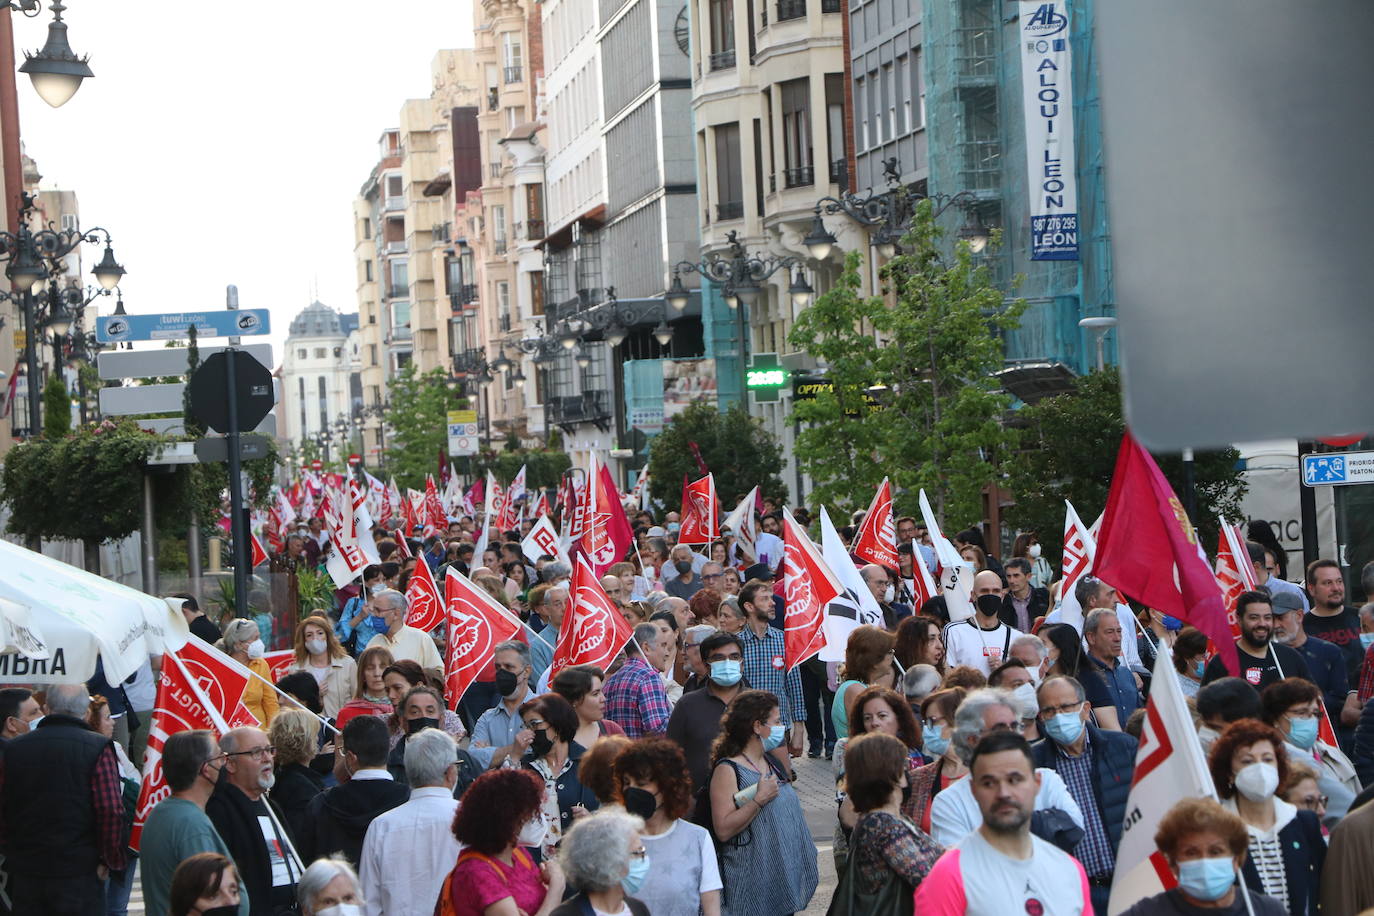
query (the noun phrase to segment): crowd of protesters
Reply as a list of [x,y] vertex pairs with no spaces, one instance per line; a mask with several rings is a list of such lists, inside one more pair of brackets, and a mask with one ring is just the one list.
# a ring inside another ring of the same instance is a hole
[[[1199,632],[1153,609],[1132,610],[1109,583],[1084,575],[1072,591],[1081,615],[1068,613],[1035,534],[1022,534],[1002,562],[975,528],[958,533],[954,543],[975,569],[972,618],[951,623],[943,596],[916,605],[915,563],[936,569],[926,529],[913,518],[897,519],[899,569],[855,562],[884,619],[849,634],[842,660],[784,667],[781,513],[767,502],[753,543],[726,535],[696,550],[676,543],[678,516],[635,515],[635,549],[600,580],[635,635],[611,666],[550,669],[572,571],[552,555],[525,556],[519,531],[491,532],[482,556],[469,518],[404,546],[380,526],[374,534],[381,561],[286,633],[271,615],[214,623],[183,595],[188,625],[257,675],[243,701],[261,727],[172,733],[157,759],[170,794],[151,809],[135,853],[128,844],[151,702],[135,682],[0,690],[0,841],[7,878],[2,893],[13,913],[124,913],[136,873],[152,916],[423,914],[656,916],[780,916],[808,909],[820,885],[818,842],[829,840],[838,878],[831,914],[1106,914],[1151,681],[1175,677],[1192,711],[1218,797],[1174,804],[1153,838],[1176,887],[1133,904],[1129,914],[1354,914],[1374,905],[1374,872],[1360,860],[1374,845],[1374,711],[1374,605],[1347,607],[1341,567],[1323,559],[1289,583],[1277,544],[1247,543],[1260,587],[1237,599],[1239,677],[1230,675]],[[443,627],[430,634],[408,627],[406,585],[418,563],[458,570],[527,625],[523,637],[496,645],[491,666],[457,703],[443,691]],[[795,783],[801,756],[828,760],[835,779],[833,837],[812,837]],[[330,548],[316,522],[287,537],[281,563],[320,564]],[[266,646],[290,646],[294,659],[272,688]],[[1363,591],[1374,595],[1374,563],[1363,570]],[[1335,741],[1320,739],[1322,715],[1330,715]]]

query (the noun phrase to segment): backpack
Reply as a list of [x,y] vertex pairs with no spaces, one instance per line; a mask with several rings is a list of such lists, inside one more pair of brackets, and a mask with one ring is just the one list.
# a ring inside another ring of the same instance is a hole
[[[722,845],[727,844],[738,847],[747,845],[751,840],[748,828],[724,843],[718,839],[713,824],[713,815],[710,797],[710,779],[695,791],[691,822],[708,830],[719,857]],[[779,778],[780,782],[790,782],[786,774],[771,754],[765,754],[765,760],[770,770]],[[735,771],[737,786],[739,779],[739,766],[729,759],[722,759],[715,766],[728,765]],[[712,777],[715,771],[713,767]]]

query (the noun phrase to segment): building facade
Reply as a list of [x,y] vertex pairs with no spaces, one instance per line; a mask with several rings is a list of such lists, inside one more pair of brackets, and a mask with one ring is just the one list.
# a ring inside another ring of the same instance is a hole
[[315,300],[292,320],[284,346],[280,370],[281,395],[279,436],[294,450],[323,433],[332,437],[342,422],[348,429],[345,439],[351,438],[354,418],[360,418],[364,400],[362,338],[358,313],[342,314]]

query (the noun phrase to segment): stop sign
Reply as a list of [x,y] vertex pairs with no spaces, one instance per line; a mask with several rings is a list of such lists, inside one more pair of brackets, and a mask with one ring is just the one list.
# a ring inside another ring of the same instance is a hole
[[[230,425],[230,403],[234,404],[239,432],[253,430],[267,415],[275,404],[271,372],[247,352],[240,350],[227,350],[212,354],[200,366],[189,381],[192,413],[210,428],[221,433],[228,432]],[[234,381],[233,391],[228,386],[229,359],[233,359]]]

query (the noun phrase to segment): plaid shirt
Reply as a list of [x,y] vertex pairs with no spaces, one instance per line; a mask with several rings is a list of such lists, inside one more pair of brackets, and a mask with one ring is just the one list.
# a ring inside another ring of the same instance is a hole
[[628,658],[624,665],[604,682],[604,717],[621,725],[627,736],[633,738],[665,733],[672,710],[668,700],[660,674],[642,658],[637,656]]
[[1361,704],[1367,702],[1374,693],[1374,645],[1365,653],[1360,672],[1358,684],[1358,698]]
[[1084,836],[1072,853],[1080,861],[1089,877],[1112,876],[1115,865],[1115,855],[1104,825],[1093,785],[1093,750],[1090,741],[1085,740],[1082,754],[1075,757],[1067,754],[1056,744],[1060,763],[1056,770],[1064,781],[1070,794],[1081,809],[1084,822]]
[[738,634],[743,644],[742,672],[751,689],[769,691],[778,697],[782,722],[789,725],[794,721],[805,721],[806,715],[799,671],[796,667],[785,673],[785,638],[783,632],[770,626],[763,637],[756,636],[751,627],[747,626]]
[[[112,870],[120,870],[126,867],[127,861],[126,839],[128,834],[119,768],[114,749],[110,747],[98,757],[93,773],[91,795],[96,832],[97,847],[101,861]],[[0,753],[0,793],[3,793],[4,771],[4,756]],[[7,825],[0,819],[0,845],[4,844]]]

